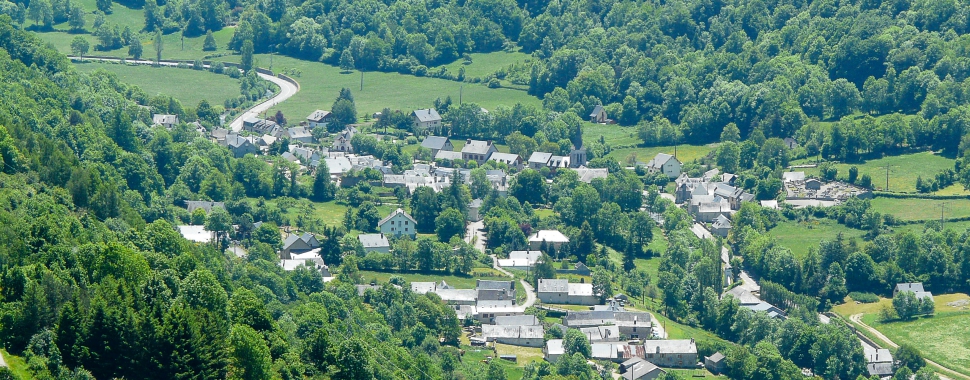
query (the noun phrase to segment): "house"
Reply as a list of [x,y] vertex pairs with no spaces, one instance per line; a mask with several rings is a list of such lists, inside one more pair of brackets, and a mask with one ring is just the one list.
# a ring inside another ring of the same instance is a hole
[[214,128],[210,133],[210,138],[219,145],[225,147],[227,146],[226,139],[229,134],[230,134],[230,130],[222,128]]
[[785,145],[788,149],[795,149],[799,147],[799,145],[795,139],[790,137],[788,137],[783,140],[783,141]]
[[600,297],[594,294],[592,284],[574,283],[568,283],[568,280],[562,279],[539,279],[537,291],[539,299],[544,303],[563,304],[586,305],[594,305],[599,303]]
[[565,352],[562,339],[549,339],[543,349],[544,358],[551,363],[555,363]]
[[583,276],[591,276],[591,270],[584,264],[578,261],[573,267],[573,269],[557,269],[556,272],[566,274],[575,274]]
[[695,368],[698,362],[697,357],[697,348],[694,339],[682,339],[680,340],[648,340],[644,341],[643,346],[646,361],[650,362],[658,366],[677,368]]
[[503,299],[510,300],[515,300],[515,283],[511,281],[477,280],[476,281],[476,287],[480,292],[484,290],[493,290],[503,292],[505,294]]
[[719,374],[723,372],[726,365],[725,360],[725,356],[721,352],[717,352],[704,358],[704,365],[707,370],[714,374]]
[[618,326],[612,326],[609,325],[605,326],[597,326],[581,328],[579,329],[587,338],[591,342],[620,342],[621,336]]
[[446,160],[453,161],[462,159],[462,152],[449,151],[445,150],[440,150],[435,154],[434,159],[435,161],[442,160]]
[[477,297],[478,291],[475,289],[451,289],[439,287],[433,292],[440,297],[443,302],[450,305],[464,305],[473,306],[477,304]]
[[153,126],[162,126],[167,129],[171,129],[179,124],[179,120],[177,115],[165,114],[153,114],[153,118],[152,123]]
[[211,231],[206,230],[204,226],[186,225],[179,225],[178,229],[181,235],[187,240],[198,243],[207,243],[215,240],[215,234]]
[[332,151],[352,153],[354,152],[354,148],[351,142],[354,135],[359,132],[354,126],[348,126],[336,136],[332,145],[331,146]]
[[523,169],[522,159],[516,154],[495,152],[489,156],[488,161],[494,161],[500,163],[505,164],[511,168],[519,169]]
[[787,318],[784,311],[767,302],[762,301],[752,305],[742,305],[742,307],[746,308],[755,312],[762,312],[766,313],[769,317],[783,320]]
[[321,244],[311,233],[305,233],[301,235],[297,235],[293,234],[286,237],[283,242],[282,259],[291,259],[294,254],[304,253],[319,248]]
[[299,158],[295,155],[293,153],[286,151],[288,152],[284,152],[279,156],[282,158],[287,161],[294,163],[298,163],[299,162]]
[[741,287],[734,287],[723,294],[721,298],[724,299],[728,296],[731,296],[737,300],[741,306],[747,306],[759,304],[761,301],[760,299],[749,291]]
[[554,173],[557,169],[569,167],[569,161],[568,157],[562,156],[553,155],[548,162],[548,166]]
[[482,199],[473,199],[468,205],[468,215],[467,219],[471,222],[477,222],[483,220],[479,212],[481,208],[482,204]]
[[541,258],[543,252],[530,250],[531,251],[510,251],[508,259],[497,259],[497,266],[507,269],[511,269],[527,271],[531,269]]
[[358,235],[358,239],[364,247],[365,252],[369,252],[390,253],[390,245],[387,239],[382,232],[377,234],[362,234]]
[[893,375],[893,358],[891,352],[887,349],[873,349],[868,346],[864,345],[864,352],[867,362],[867,370],[870,376],[874,376],[885,377]]
[[454,146],[447,137],[433,136],[427,136],[422,142],[420,146],[429,149],[432,153],[432,157],[435,157],[439,151],[454,151]]
[[419,294],[425,294],[430,292],[433,293],[437,288],[437,284],[434,282],[411,282],[410,284],[412,292]]
[[717,236],[723,237],[727,237],[729,233],[732,226],[730,220],[725,216],[721,213],[715,220],[712,224],[712,233]]
[[468,161],[472,160],[477,162],[480,165],[484,163],[492,154],[498,152],[492,141],[485,141],[468,139],[461,151],[463,160]]
[[319,151],[313,149],[295,146],[291,146],[290,151],[304,163],[311,166],[317,166],[322,157]]
[[413,238],[416,236],[416,220],[400,208],[398,208],[393,212],[379,222],[379,228],[381,232],[386,235],[393,236],[408,235]]
[[620,364],[621,373],[620,378],[628,380],[652,380],[658,378],[666,372],[654,364],[639,357],[634,357]]
[[224,202],[200,201],[190,201],[186,200],[184,202],[189,213],[190,214],[195,210],[200,208],[204,210],[207,214],[211,213],[212,209],[217,207],[221,208],[225,208]]
[[547,167],[549,162],[553,155],[552,153],[538,152],[533,152],[530,156],[528,162],[528,167],[535,170],[539,170],[544,167]]
[[325,158],[324,161],[326,164],[330,175],[336,177],[340,177],[344,174],[349,171],[353,168],[352,164],[348,158],[344,156],[338,156],[340,157],[329,158]]
[[290,141],[297,141],[307,143],[312,143],[314,140],[310,128],[299,126],[301,127],[294,127],[286,129],[286,134]]
[[589,121],[593,123],[606,123],[608,120],[607,115],[603,106],[601,105],[596,105],[593,110],[589,116]]
[[283,130],[280,125],[273,121],[257,118],[248,118],[243,120],[243,130],[251,132],[260,135],[267,134],[275,137],[279,137],[283,134]]
[[560,249],[561,245],[570,242],[567,237],[557,230],[541,230],[529,236],[529,242],[531,250],[539,250],[544,241],[548,246],[557,250]]
[[284,258],[280,260],[280,266],[286,271],[291,271],[303,266],[310,266],[325,273],[325,277],[329,277],[329,268],[325,265],[324,261],[320,255],[320,249],[315,249],[304,253],[294,254],[289,258]]
[[782,175],[783,182],[787,183],[790,182],[795,182],[804,181],[806,177],[805,176],[805,172],[800,171],[798,172],[783,172]]
[[917,299],[928,298],[933,301],[933,297],[931,292],[925,291],[922,283],[898,283],[894,289],[893,294],[894,298],[899,292],[905,291],[909,291],[915,294]]
[[539,321],[537,317],[533,315],[520,315],[518,316],[503,316],[495,317],[494,322],[495,325],[510,326],[535,326],[540,325]]
[[809,190],[820,190],[822,184],[820,180],[812,178],[805,181],[805,188]]
[[692,207],[694,210],[693,214],[698,222],[708,223],[712,223],[725,214],[730,214],[732,207],[730,203],[725,199],[718,197],[714,197],[716,201],[706,202],[699,202],[695,205],[694,200],[692,200]]
[[681,174],[681,170],[682,164],[677,158],[669,154],[659,153],[646,165],[648,172],[653,173],[661,173],[665,174],[670,178],[678,178]]
[[236,158],[240,158],[245,156],[248,154],[255,154],[259,152],[258,147],[250,140],[236,134],[229,134],[226,138],[226,145]]
[[763,208],[772,209],[779,209],[778,201],[776,200],[762,200],[761,202],[760,200],[760,204]]
[[544,329],[542,325],[534,326],[511,326],[489,325],[482,325],[482,336],[488,342],[494,342],[512,345],[530,347],[543,347],[544,343]]
[[621,337],[628,339],[645,339],[653,336],[653,324],[651,314],[644,312],[637,312],[618,310],[595,310],[591,311],[570,311],[563,320],[564,324],[570,328],[582,328],[602,326],[616,326]]
[[309,115],[306,119],[309,128],[323,127],[327,127],[328,124],[334,121],[334,117],[332,113],[327,111],[320,110],[316,110]]
[[591,183],[593,179],[600,178],[606,179],[609,173],[607,168],[592,168],[580,167],[574,169],[577,173],[580,181],[586,183]]
[[412,113],[412,117],[415,131],[439,130],[442,125],[442,118],[434,108],[415,110]]

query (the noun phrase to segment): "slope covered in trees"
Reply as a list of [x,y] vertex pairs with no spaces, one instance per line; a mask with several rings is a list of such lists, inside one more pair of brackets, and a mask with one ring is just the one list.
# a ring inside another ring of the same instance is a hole
[[[460,331],[454,312],[433,298],[388,287],[372,294],[366,306],[351,285],[355,274],[353,265],[339,275],[344,280],[324,285],[319,271],[307,268],[285,273],[278,265],[273,247],[256,243],[245,260],[228,255],[215,244],[191,245],[172,226],[183,217],[175,203],[196,192],[242,191],[243,182],[272,174],[258,172],[249,178],[240,167],[257,165],[233,159],[204,140],[176,130],[175,138],[163,129],[144,128],[148,112],[129,100],[131,90],[109,75],[76,73],[66,59],[41,43],[33,35],[15,29],[7,16],[0,16],[0,339],[9,352],[26,356],[32,378],[441,378],[460,368],[455,344]],[[229,215],[214,211],[210,219],[220,219]],[[259,189],[260,186],[245,182],[246,188]],[[233,205],[232,219],[241,217]]]

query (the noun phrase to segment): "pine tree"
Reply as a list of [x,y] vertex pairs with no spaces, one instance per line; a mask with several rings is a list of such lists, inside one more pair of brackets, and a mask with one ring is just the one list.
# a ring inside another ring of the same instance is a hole
[[218,49],[217,44],[215,40],[211,31],[212,30],[208,31],[207,31],[205,39],[203,45],[203,50],[206,51],[214,51]]
[[321,202],[327,202],[333,200],[336,192],[336,185],[331,180],[328,167],[326,163],[321,161],[318,167],[317,167],[314,179],[312,196],[314,201]]
[[345,49],[342,53],[339,60],[340,68],[345,72],[351,72],[355,68],[355,64],[354,59],[349,49]]

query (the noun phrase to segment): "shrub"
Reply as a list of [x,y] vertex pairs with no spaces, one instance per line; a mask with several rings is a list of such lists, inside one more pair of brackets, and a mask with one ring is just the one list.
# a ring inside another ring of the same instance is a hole
[[879,301],[879,297],[873,293],[861,292],[849,292],[849,296],[854,300],[861,303],[875,303]]

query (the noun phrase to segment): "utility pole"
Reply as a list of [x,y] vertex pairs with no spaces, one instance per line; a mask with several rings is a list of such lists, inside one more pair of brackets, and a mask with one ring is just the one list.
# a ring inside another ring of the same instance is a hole
[[460,85],[459,103],[460,107],[462,104],[463,86],[464,85]]
[[362,70],[360,73],[360,91],[364,90],[363,89],[364,78],[364,74]]
[[940,207],[941,211],[941,231],[943,230],[944,222],[944,212],[945,206],[948,204],[945,202],[942,203],[938,205]]

